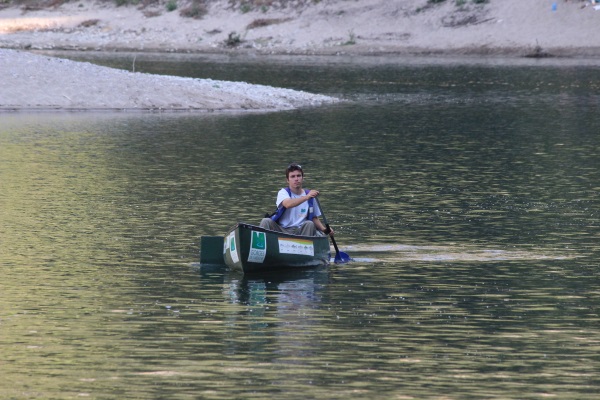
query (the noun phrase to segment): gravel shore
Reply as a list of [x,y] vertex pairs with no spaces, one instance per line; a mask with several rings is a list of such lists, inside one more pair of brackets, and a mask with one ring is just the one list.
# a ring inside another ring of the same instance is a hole
[[4,80],[0,88],[0,110],[42,109],[47,110],[114,110],[229,111],[249,110],[260,111],[274,111],[334,103],[340,100],[331,97],[299,91],[245,83],[137,73],[99,66],[85,62],[77,62],[20,51],[0,49],[0,73]]

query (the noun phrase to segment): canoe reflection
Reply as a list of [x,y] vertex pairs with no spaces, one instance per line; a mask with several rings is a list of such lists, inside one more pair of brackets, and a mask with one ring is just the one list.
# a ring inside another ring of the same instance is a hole
[[224,294],[230,302],[250,306],[274,306],[278,308],[293,309],[308,307],[320,301],[319,293],[323,285],[329,281],[329,271],[327,267],[311,270],[307,270],[283,272],[268,274],[245,275],[234,272],[228,273],[224,279]]
[[242,354],[251,355],[253,362],[273,362],[280,364],[303,365],[309,361],[304,357],[318,354],[316,348],[311,349],[314,333],[322,323],[323,319],[322,295],[329,281],[329,272],[327,267],[317,269],[265,275],[243,275],[239,273],[225,273],[222,292],[229,306],[225,318],[224,350],[226,354],[238,356]]

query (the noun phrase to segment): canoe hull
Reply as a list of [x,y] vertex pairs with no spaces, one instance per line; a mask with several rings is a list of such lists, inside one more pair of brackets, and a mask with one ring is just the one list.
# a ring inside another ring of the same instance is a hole
[[231,229],[224,238],[223,245],[223,258],[226,265],[233,270],[240,270],[245,273],[260,272],[285,269],[289,270],[316,267],[328,264],[330,259],[330,249],[327,235],[312,237],[293,235],[272,231],[248,224],[239,223]]

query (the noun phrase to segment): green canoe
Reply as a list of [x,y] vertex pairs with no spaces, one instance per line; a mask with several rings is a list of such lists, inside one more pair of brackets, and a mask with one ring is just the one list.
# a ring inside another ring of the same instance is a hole
[[216,236],[202,236],[201,241],[200,264],[224,264],[234,270],[240,270],[245,273],[260,272],[285,269],[289,270],[314,267],[328,264],[330,259],[330,248],[327,236],[301,236],[282,233],[243,223],[237,223],[224,237]]

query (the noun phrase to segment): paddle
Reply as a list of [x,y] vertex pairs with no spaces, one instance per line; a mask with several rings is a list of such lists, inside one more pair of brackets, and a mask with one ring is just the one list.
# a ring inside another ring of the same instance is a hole
[[[340,251],[335,240],[334,236],[329,235],[334,247],[336,254],[334,260],[335,263],[346,263],[352,260],[350,256],[346,253]],[[331,230],[319,201],[317,197],[315,197],[315,201],[316,201],[319,208],[325,224],[326,230],[324,233],[328,234]]]

